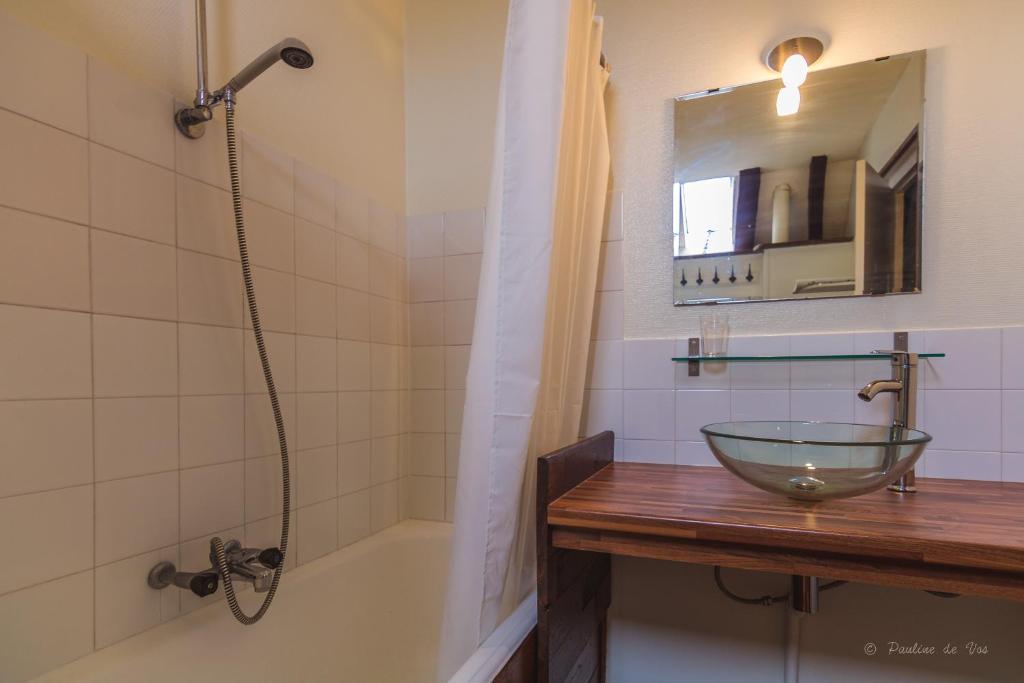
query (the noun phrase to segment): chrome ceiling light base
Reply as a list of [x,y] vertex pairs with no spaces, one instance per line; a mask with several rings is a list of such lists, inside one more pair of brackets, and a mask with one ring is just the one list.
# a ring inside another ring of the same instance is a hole
[[809,66],[820,58],[824,51],[824,44],[820,39],[809,36],[801,36],[788,39],[778,44],[765,55],[764,62],[771,69],[780,73],[787,58],[798,53],[804,57]]

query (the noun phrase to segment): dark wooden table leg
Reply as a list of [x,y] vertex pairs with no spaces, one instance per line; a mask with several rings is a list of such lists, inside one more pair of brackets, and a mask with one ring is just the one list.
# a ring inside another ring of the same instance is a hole
[[611,594],[610,556],[606,554],[556,548],[551,545],[547,516],[548,504],[612,462],[614,445],[613,432],[604,432],[542,457],[538,462],[537,530],[538,587],[537,674],[539,683],[595,683],[605,681],[606,616]]

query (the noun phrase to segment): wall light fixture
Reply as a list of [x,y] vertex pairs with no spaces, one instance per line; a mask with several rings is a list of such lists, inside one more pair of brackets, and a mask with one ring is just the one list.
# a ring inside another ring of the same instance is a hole
[[776,103],[777,115],[782,116],[794,115],[799,109],[801,98],[799,88],[806,80],[809,66],[819,59],[824,50],[823,42],[817,38],[805,36],[788,39],[778,44],[765,55],[765,62],[768,67],[777,72],[781,73],[784,87],[779,91]]

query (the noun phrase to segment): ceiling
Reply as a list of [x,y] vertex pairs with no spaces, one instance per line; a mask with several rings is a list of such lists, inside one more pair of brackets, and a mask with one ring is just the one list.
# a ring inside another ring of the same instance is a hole
[[776,115],[775,101],[782,84],[780,79],[743,86],[722,93],[675,102],[675,181],[680,182],[732,175],[745,168],[760,167],[765,171],[808,165],[810,157],[823,154],[834,160],[858,158],[866,136],[913,57],[909,53],[880,61],[869,61],[810,73],[801,90],[801,105],[798,114],[785,117]]

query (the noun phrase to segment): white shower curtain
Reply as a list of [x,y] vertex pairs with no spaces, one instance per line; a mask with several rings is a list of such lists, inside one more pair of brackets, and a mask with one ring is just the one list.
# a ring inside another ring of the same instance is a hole
[[510,0],[483,259],[461,437],[454,538],[438,679],[446,682],[532,590],[535,582],[534,515],[536,458],[578,438],[610,162],[603,95],[608,76],[601,59],[602,26],[592,0]]

